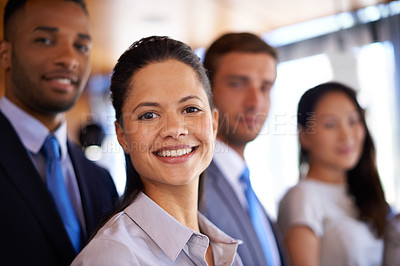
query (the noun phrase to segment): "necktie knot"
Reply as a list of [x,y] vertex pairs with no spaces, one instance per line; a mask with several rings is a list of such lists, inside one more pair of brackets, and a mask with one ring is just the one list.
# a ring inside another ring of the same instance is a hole
[[60,159],[60,146],[55,136],[51,135],[49,135],[46,139],[43,145],[43,148],[46,158],[51,159],[49,160],[56,159]]

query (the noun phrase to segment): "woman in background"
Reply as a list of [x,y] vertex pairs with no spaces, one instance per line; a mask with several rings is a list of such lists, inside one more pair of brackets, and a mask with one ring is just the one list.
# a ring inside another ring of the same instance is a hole
[[302,170],[304,164],[308,164],[308,171],[305,178],[287,192],[279,206],[278,222],[284,234],[292,265],[381,265],[383,252],[383,237],[385,229],[385,217],[388,212],[388,208],[376,166],[374,145],[366,124],[364,112],[357,101],[356,94],[354,90],[340,83],[330,82],[315,87],[305,92],[298,105],[298,124],[300,147],[300,165]]
[[127,184],[124,201],[115,215],[102,227],[74,261],[72,265],[242,265],[236,252],[239,241],[231,238],[217,228],[197,211],[198,201],[199,177],[212,160],[217,127],[218,113],[212,106],[210,86],[206,73],[199,59],[186,44],[168,38],[154,36],[135,42],[120,58],[114,69],[111,81],[112,100],[116,113],[116,129],[118,140],[127,155]]

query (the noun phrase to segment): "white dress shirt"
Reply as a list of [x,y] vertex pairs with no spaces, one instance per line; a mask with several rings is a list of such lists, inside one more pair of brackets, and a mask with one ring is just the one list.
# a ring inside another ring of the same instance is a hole
[[[238,153],[221,141],[217,139],[215,143],[215,151],[214,155],[213,160],[219,169],[225,177],[235,193],[241,204],[247,211],[248,206],[242,183],[240,182],[240,178],[246,166],[246,163]],[[264,226],[267,232],[268,243],[272,250],[272,254],[274,262],[274,265],[281,265],[279,251],[273,231],[270,223],[264,214],[263,219]],[[260,204],[259,206],[260,210],[263,214],[265,212],[264,208]],[[251,178],[251,170],[250,172],[250,180]]]

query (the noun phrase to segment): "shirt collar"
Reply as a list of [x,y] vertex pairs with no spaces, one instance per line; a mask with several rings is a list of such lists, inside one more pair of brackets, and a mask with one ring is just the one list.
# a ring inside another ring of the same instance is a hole
[[[130,206],[125,209],[125,213],[141,227],[157,244],[169,258],[173,261],[175,260],[192,235],[194,231],[180,223],[148,197],[148,196],[141,192]],[[159,234],[158,225],[161,224],[169,230],[163,230],[163,234]]]
[[238,184],[240,177],[244,170],[246,166],[245,162],[237,152],[223,142],[217,139],[215,143],[215,151],[213,159],[216,164],[222,173],[227,179],[231,184]]
[[227,265],[226,261],[231,266],[233,262],[232,259],[234,259],[237,251],[238,245],[244,243],[240,240],[234,239],[222,231],[217,227],[202,214],[198,212],[199,227],[204,234],[208,236],[213,245],[212,246],[214,254],[219,254],[215,258],[215,265]]
[[[39,120],[30,115],[13,103],[7,98],[5,96],[0,99],[0,109],[1,111],[9,121],[13,127],[22,142],[22,143],[27,150],[34,154],[39,153],[43,145],[46,138],[50,133],[46,126],[42,124]],[[53,133],[57,139],[60,145],[61,149],[61,156],[62,160],[66,158],[67,152],[67,130],[66,121],[63,121],[59,128],[56,129]]]
[[[141,191],[133,203],[124,210],[124,211],[129,217],[137,223],[139,227],[149,235],[172,261],[175,261],[179,254],[184,248],[186,244],[192,236],[194,234],[203,235],[187,227],[182,224],[159,206]],[[219,242],[223,244],[227,244],[232,245],[232,252],[236,252],[237,245],[241,242],[230,237],[216,227],[202,215],[198,211],[199,225],[202,231],[209,237],[211,241]],[[167,229],[161,234],[157,225],[161,224]]]

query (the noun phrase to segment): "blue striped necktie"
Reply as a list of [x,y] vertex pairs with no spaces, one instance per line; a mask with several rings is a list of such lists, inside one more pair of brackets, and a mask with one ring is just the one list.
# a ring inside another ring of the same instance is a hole
[[244,187],[244,190],[248,205],[248,209],[251,219],[254,228],[257,234],[260,243],[263,249],[263,252],[267,262],[267,265],[274,265],[272,253],[267,236],[267,232],[262,218],[263,213],[260,212],[260,208],[259,203],[255,194],[252,188],[249,177],[249,169],[246,167],[240,178],[240,180]]
[[47,187],[53,198],[66,230],[73,246],[76,252],[80,252],[81,240],[81,227],[77,216],[74,210],[65,184],[62,171],[60,156],[60,147],[57,140],[54,136],[50,135],[46,138],[43,148],[46,158],[46,177]]

